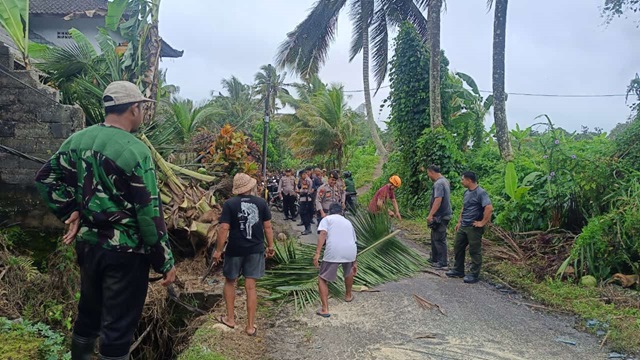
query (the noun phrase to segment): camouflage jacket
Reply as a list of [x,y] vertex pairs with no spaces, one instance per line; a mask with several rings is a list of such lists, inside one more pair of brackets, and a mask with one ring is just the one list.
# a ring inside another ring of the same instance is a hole
[[141,141],[131,134],[118,128],[101,125],[95,125],[72,135],[40,170],[36,178],[36,184],[41,194],[54,214],[64,222],[75,210],[80,212],[80,227],[76,241],[83,242],[115,251],[140,253],[149,255],[151,265],[157,273],[165,273],[173,267],[174,261],[169,245],[167,232],[159,196],[155,170],[150,151]]

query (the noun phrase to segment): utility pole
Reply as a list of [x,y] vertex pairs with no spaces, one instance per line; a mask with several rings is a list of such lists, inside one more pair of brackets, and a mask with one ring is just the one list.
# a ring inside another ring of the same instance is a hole
[[263,181],[265,184],[265,190],[267,183],[267,144],[269,128],[270,114],[270,101],[271,85],[269,82],[267,85],[267,92],[265,98],[265,111],[263,139],[263,154],[262,175]]

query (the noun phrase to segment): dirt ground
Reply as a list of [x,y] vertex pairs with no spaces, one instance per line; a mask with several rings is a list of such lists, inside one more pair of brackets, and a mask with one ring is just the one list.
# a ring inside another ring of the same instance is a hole
[[[375,292],[357,293],[354,301],[350,304],[337,299],[330,299],[331,318],[327,319],[315,315],[315,307],[296,314],[287,306],[274,317],[263,334],[270,359],[408,359],[608,359],[609,352],[600,349],[599,339],[575,329],[577,319],[573,317],[537,311],[522,303],[530,303],[517,294],[484,282],[472,285],[464,284],[461,279],[450,279],[429,273],[422,273],[413,277],[378,287]],[[425,310],[418,306],[414,294],[440,306],[446,315],[436,310]],[[288,233],[297,234],[300,228],[287,221]],[[300,240],[307,243],[315,243],[315,235]],[[279,218],[281,214],[275,213],[276,223],[284,224]]]

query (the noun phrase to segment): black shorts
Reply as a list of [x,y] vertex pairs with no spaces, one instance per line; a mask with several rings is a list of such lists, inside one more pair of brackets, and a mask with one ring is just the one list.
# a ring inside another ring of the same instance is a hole
[[223,267],[223,274],[225,278],[235,280],[241,275],[246,278],[259,279],[265,275],[265,254],[261,252],[238,257],[225,256]]

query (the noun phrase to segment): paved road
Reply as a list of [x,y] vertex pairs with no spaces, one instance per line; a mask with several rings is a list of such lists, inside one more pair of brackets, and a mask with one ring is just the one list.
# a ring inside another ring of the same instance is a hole
[[[268,342],[272,344],[270,356],[274,359],[383,359],[387,360],[438,359],[606,359],[608,353],[599,349],[599,341],[596,337],[574,330],[575,318],[538,312],[516,302],[520,297],[516,294],[504,294],[488,283],[466,285],[462,281],[422,273],[411,278],[380,286],[379,292],[357,293],[352,304],[333,299],[330,303],[331,318],[325,319],[315,315],[315,308],[295,315],[287,308],[266,335]],[[424,310],[416,304],[414,293],[441,306],[446,316],[435,310]],[[575,341],[575,346],[558,342],[558,338]],[[300,230],[290,221],[289,228],[291,235]],[[300,241],[315,243],[315,237],[308,236]],[[429,335],[436,338],[424,338]]]

